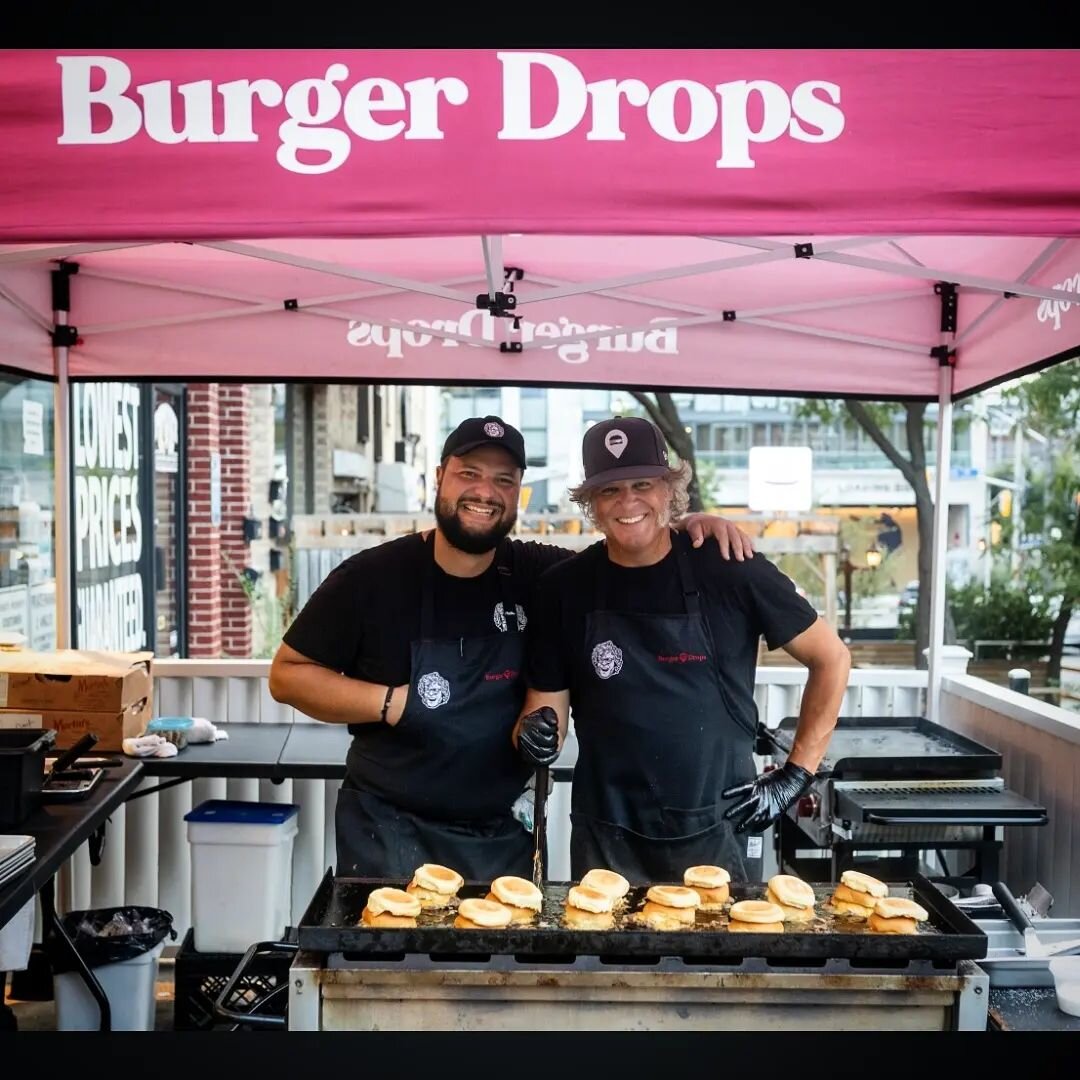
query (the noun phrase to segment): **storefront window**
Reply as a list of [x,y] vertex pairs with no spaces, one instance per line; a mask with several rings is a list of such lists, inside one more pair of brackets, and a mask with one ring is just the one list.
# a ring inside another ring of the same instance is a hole
[[18,636],[28,649],[49,650],[56,647],[56,606],[53,534],[54,510],[54,384],[41,380],[0,374],[0,633]]

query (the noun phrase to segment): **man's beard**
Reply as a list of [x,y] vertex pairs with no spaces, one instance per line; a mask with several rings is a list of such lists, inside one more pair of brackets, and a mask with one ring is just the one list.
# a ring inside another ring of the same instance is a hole
[[[501,509],[501,516],[495,518],[493,524],[482,532],[468,529],[462,525],[457,515],[457,507],[441,497],[436,497],[435,515],[438,526],[451,546],[465,553],[474,555],[485,554],[495,549],[499,543],[513,528],[516,518],[516,512],[512,510],[508,513],[505,509]],[[491,506],[495,509],[495,504],[479,500],[460,500],[480,505]]]

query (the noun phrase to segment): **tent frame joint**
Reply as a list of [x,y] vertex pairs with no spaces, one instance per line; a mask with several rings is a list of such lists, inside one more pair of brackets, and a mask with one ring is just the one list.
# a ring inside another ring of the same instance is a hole
[[955,367],[956,349],[951,349],[945,345],[939,345],[934,347],[930,351],[930,355],[938,361],[939,367]]
[[725,322],[732,322],[736,321],[736,311],[729,309],[722,312],[723,320]]
[[77,327],[65,324],[55,326],[51,332],[51,343],[54,348],[61,347],[71,348],[79,343]]
[[476,305],[478,309],[489,311],[493,317],[510,317],[517,304],[517,298],[511,289],[506,292],[496,292],[493,297],[486,293],[478,294],[476,298]]
[[794,257],[798,259],[808,259],[813,258],[815,254],[813,244],[809,242],[799,243],[794,245]]
[[287,311],[299,311],[299,302],[297,298],[288,298],[283,301],[283,308]]
[[941,313],[940,332],[956,334],[957,328],[958,300],[958,286],[954,283],[942,281],[934,284],[934,292],[941,298]]

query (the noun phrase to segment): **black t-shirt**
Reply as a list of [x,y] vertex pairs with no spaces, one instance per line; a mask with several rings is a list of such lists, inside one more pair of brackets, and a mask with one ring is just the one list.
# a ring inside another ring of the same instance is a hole
[[[386,542],[350,557],[331,572],[306,603],[284,635],[284,642],[307,658],[351,677],[386,685],[401,685],[410,682],[410,646],[421,634],[422,593],[434,540],[416,534]],[[497,557],[487,571],[475,578],[459,578],[447,574],[436,564],[433,568],[434,637],[481,637],[493,633],[496,606],[503,600]],[[551,544],[513,540],[503,548],[509,552],[509,595],[531,621],[534,588],[543,571],[572,556],[573,552]]]
[[[610,562],[602,541],[545,573],[535,594],[529,630],[526,676],[528,686],[541,691],[570,690],[573,701],[575,672],[583,667],[574,661],[594,645],[585,641],[586,614],[596,609],[598,572],[607,572],[607,609],[626,613],[681,614],[686,611],[674,548],[663,560],[650,566],[628,568]],[[793,582],[760,553],[743,562],[724,560],[715,542],[695,549],[686,533],[673,534],[673,545],[682,545],[688,552],[715,647],[719,673],[749,729],[756,723],[753,696],[759,638],[764,636],[769,650],[785,645],[815,622],[818,613],[796,592]]]

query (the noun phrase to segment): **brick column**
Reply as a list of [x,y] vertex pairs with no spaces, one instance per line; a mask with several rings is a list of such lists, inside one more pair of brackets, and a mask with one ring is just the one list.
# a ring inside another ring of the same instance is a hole
[[250,564],[250,548],[243,535],[243,520],[248,515],[252,502],[249,426],[249,387],[242,384],[221,384],[219,388],[219,440],[222,458],[222,504],[220,542],[222,555],[221,570],[222,655],[242,658],[251,657],[253,644],[253,615],[251,605],[235,575]]
[[211,498],[210,489],[211,455],[220,451],[218,384],[189,384],[187,394],[188,511],[188,652],[190,657],[219,658],[222,653],[221,553],[219,528],[211,524]]

